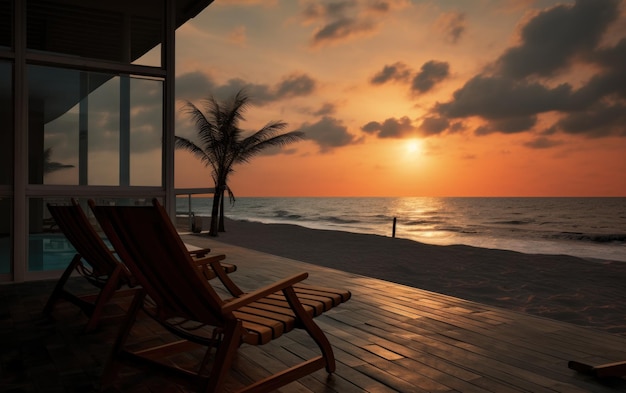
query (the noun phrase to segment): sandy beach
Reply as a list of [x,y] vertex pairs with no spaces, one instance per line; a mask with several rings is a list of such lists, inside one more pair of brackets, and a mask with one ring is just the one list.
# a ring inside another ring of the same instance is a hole
[[[589,260],[563,255],[535,255],[502,250],[494,250],[460,245],[448,246],[429,245],[405,239],[334,231],[309,229],[300,226],[227,220],[225,233],[220,233],[215,240],[284,257],[389,281],[478,302],[592,327],[616,334],[626,335],[626,263],[597,260]],[[203,228],[208,228],[208,220],[204,219]]]

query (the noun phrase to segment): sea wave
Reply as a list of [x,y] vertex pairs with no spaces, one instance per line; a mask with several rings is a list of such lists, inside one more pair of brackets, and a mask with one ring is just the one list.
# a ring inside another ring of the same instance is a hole
[[402,223],[405,225],[412,226],[425,226],[443,224],[445,223],[445,221],[439,220],[433,220],[424,219],[420,220],[414,220]]
[[565,232],[554,234],[548,237],[550,238],[566,240],[585,241],[589,241],[599,243],[626,243],[626,234],[593,234],[587,233]]
[[490,222],[490,224],[499,225],[529,225],[534,223],[534,220],[507,220],[503,221],[496,221]]
[[[226,207],[226,214],[230,218],[270,223],[283,223],[325,229],[377,234],[388,236],[394,235],[437,244],[463,244],[510,249],[525,252],[567,253],[616,260],[626,260],[624,250],[626,235],[623,230],[626,226],[626,198],[337,198],[243,198],[238,198],[237,203]],[[207,198],[194,198],[192,210],[197,215],[211,215],[211,200]],[[177,211],[188,211],[187,198],[177,200]],[[392,226],[393,218],[397,218],[397,228]]]
[[356,219],[350,219],[335,217],[321,217],[319,221],[325,221],[330,223],[339,224],[357,224],[361,223],[361,221]]

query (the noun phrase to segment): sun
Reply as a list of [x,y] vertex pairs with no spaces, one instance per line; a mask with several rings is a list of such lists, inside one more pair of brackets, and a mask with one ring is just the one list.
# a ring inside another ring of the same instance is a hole
[[422,144],[420,140],[414,139],[412,139],[407,141],[405,145],[407,153],[414,155],[421,153],[422,148]]

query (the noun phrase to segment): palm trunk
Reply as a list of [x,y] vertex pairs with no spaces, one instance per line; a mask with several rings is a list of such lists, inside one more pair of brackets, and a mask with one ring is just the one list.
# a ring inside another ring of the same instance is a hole
[[218,225],[219,209],[222,192],[218,191],[223,187],[217,186],[214,194],[212,206],[211,221],[210,226],[209,235],[214,237],[218,236]]
[[225,214],[224,207],[225,203],[224,202],[224,197],[225,191],[226,190],[222,191],[221,201],[219,219],[219,224],[218,231],[221,232],[225,232],[224,218]]

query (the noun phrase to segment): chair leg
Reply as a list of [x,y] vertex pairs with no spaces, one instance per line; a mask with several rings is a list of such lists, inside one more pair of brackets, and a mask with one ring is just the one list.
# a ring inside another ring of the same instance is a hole
[[118,287],[120,279],[120,275],[122,271],[119,265],[108,278],[106,283],[98,295],[88,322],[84,330],[86,332],[92,331],[97,325],[99,321],[105,305],[112,297]]
[[115,379],[120,367],[118,360],[124,348],[125,343],[136,320],[137,315],[143,304],[145,294],[142,289],[135,289],[136,292],[129,308],[124,322],[120,328],[110,356],[105,366],[101,380],[102,387],[109,387]]
[[221,392],[221,387],[230,369],[234,357],[241,343],[241,339],[243,332],[242,322],[238,320],[233,319],[226,322],[224,329],[223,341],[219,344],[212,369],[203,391],[209,393]]
[[283,290],[285,297],[297,316],[298,320],[316,343],[320,349],[325,362],[325,368],[328,373],[333,373],[336,368],[336,364],[332,347],[325,334],[303,307],[298,298],[293,287],[284,288]]
[[54,306],[64,291],[64,287],[67,281],[80,262],[81,258],[80,254],[76,254],[62,275],[57,282],[54,289],[49,298],[46,304],[43,309],[43,314],[48,315],[51,313]]

